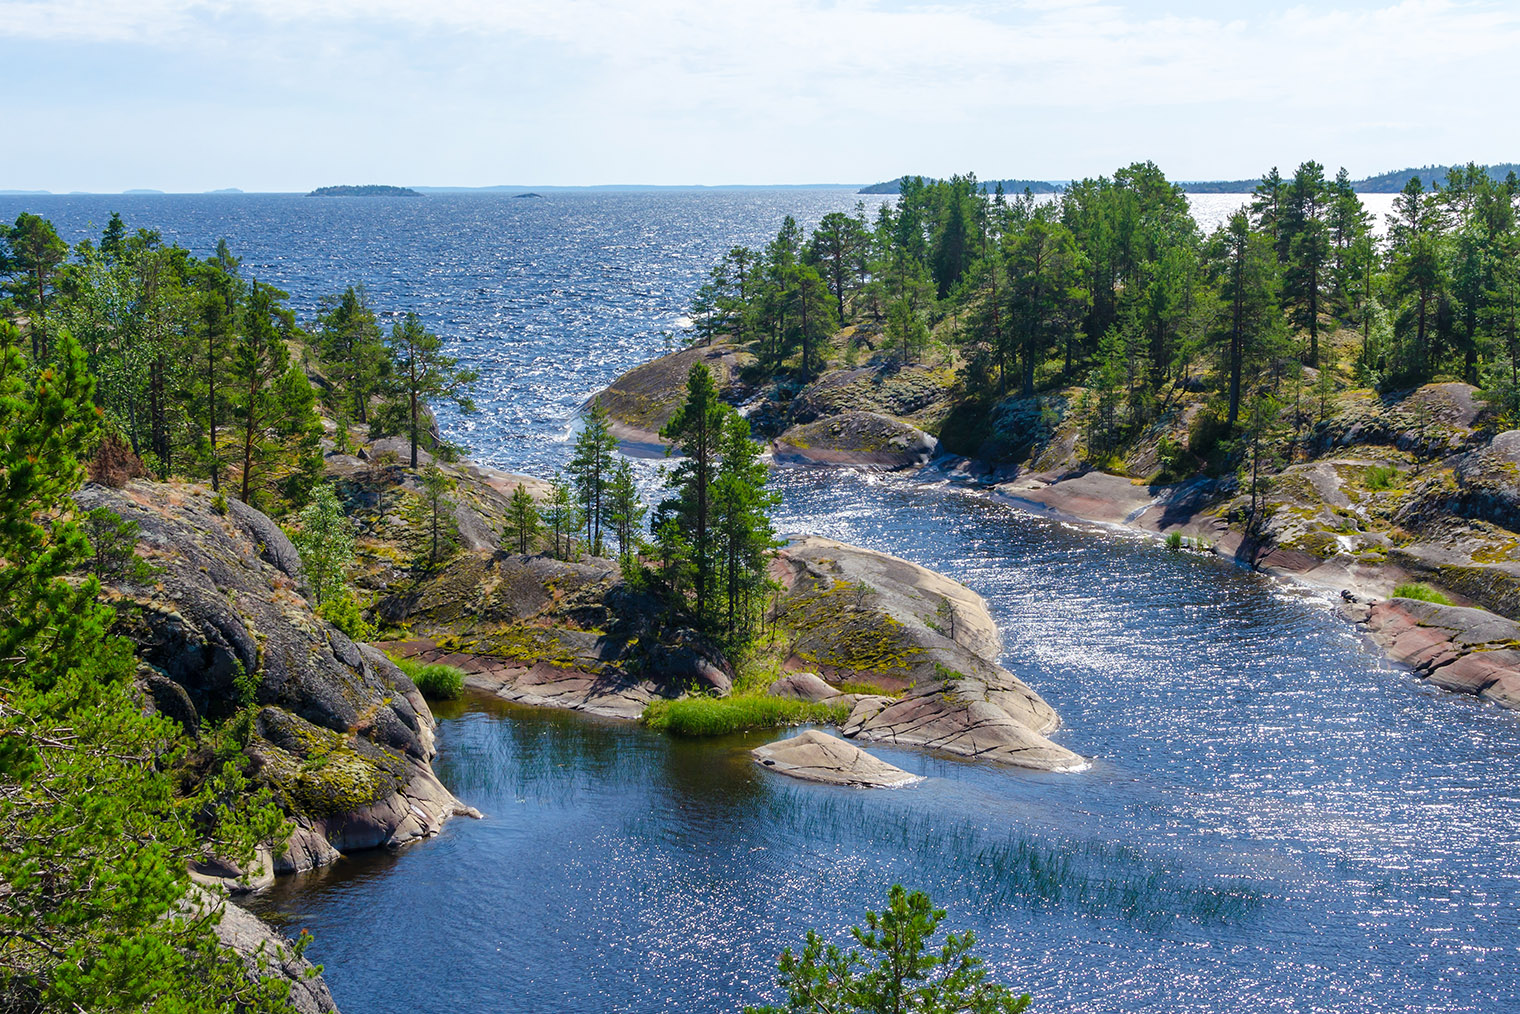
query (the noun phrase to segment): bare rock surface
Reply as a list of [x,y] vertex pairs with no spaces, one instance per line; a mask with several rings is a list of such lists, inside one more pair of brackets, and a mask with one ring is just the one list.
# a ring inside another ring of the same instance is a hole
[[775,689],[793,696],[821,694],[828,678],[859,680],[904,693],[902,700],[868,695],[854,699],[852,714],[841,732],[848,738],[921,747],[1044,770],[1077,770],[1087,765],[1084,759],[1046,737],[1061,724],[1056,712],[1034,690],[995,661],[1001,641],[984,601],[967,587],[910,562],[821,537],[796,538],[779,555],[772,573],[785,586],[784,617],[796,634],[788,667],[799,671]]
[[885,415],[862,411],[849,411],[790,428],[772,444],[773,460],[783,464],[839,466],[886,470],[898,470],[922,466],[939,454],[939,441],[917,427]]
[[338,1009],[325,982],[307,959],[294,953],[292,943],[259,917],[235,904],[200,889],[194,889],[187,900],[189,904],[205,909],[220,909],[221,916],[215,930],[218,939],[242,958],[250,978],[276,978],[290,982],[289,1005],[300,1014],[338,1014]]
[[246,703],[255,706],[254,732],[246,748],[257,780],[268,786],[294,824],[289,846],[275,842],[272,869],[280,872],[326,864],[345,851],[401,844],[434,833],[451,816],[473,812],[444,789],[432,772],[434,718],[418,689],[386,656],[366,645],[357,644],[312,612],[298,555],[280,528],[263,514],[230,498],[224,514],[203,487],[135,481],[118,490],[89,484],[75,496],[82,508],[106,507],[139,526],[138,554],[156,569],[146,580],[123,579],[106,590],[118,612],[117,630],[133,641],[144,670],[143,682],[156,706],[195,733],[203,723],[222,721]]
[[756,748],[751,752],[757,763],[773,771],[803,780],[838,785],[879,788],[901,787],[922,779],[869,754],[858,747],[838,738],[816,730],[809,730],[795,736]]
[[1398,598],[1373,604],[1362,621],[1371,637],[1395,660],[1407,665],[1435,685],[1451,691],[1474,694],[1512,709],[1520,709],[1520,624],[1480,609],[1442,605],[1418,600]]

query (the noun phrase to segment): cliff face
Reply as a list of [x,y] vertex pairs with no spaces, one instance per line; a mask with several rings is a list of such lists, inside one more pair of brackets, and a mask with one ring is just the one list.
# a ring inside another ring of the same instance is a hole
[[447,817],[468,811],[432,775],[433,718],[419,691],[397,667],[375,649],[355,643],[313,613],[296,551],[276,524],[257,511],[229,498],[222,514],[202,487],[136,481],[119,490],[89,484],[75,496],[82,509],[107,508],[139,526],[137,553],[155,569],[145,580],[122,579],[106,589],[118,613],[118,631],[133,641],[144,667],[143,682],[158,707],[196,735],[248,704],[256,709],[247,748],[258,780],[269,787],[292,820],[290,844],[276,847],[269,863],[273,870],[299,870],[329,863],[345,851],[404,843],[436,832]]

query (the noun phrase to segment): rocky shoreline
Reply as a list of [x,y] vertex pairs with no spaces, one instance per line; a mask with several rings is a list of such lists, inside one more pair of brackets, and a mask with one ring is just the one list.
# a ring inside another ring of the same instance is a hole
[[[1394,661],[1409,665],[1434,684],[1514,707],[1513,687],[1520,678],[1509,639],[1486,639],[1484,632],[1520,608],[1520,431],[1492,432],[1476,387],[1441,381],[1390,395],[1351,390],[1302,438],[1301,459],[1265,477],[1259,508],[1233,477],[1165,481],[1165,449],[1186,447],[1201,404],[1183,404],[1169,419],[1156,422],[1121,464],[1144,480],[1094,469],[1080,457],[1080,432],[1069,393],[1008,400],[987,419],[980,452],[957,456],[931,434],[955,430],[964,445],[964,420],[957,421],[953,380],[946,368],[882,360],[831,368],[797,391],[757,373],[747,352],[718,338],[710,346],[681,350],[630,371],[594,398],[610,410],[619,433],[637,441],[637,453],[662,452],[657,432],[677,398],[685,367],[698,360],[722,364],[720,391],[748,412],[777,466],[921,472],[976,485],[997,500],[1028,511],[1164,538],[1322,593]],[[1394,645],[1410,643],[1410,623],[1446,647],[1428,659]],[[1392,597],[1405,583],[1429,583],[1450,605]],[[861,340],[858,325],[835,336],[841,350]]]
[[[1012,506],[1051,517],[1121,529],[1160,538],[1177,533],[1194,548],[1325,595],[1337,615],[1352,623],[1391,659],[1444,690],[1475,695],[1510,709],[1520,708],[1520,624],[1482,608],[1391,597],[1396,587],[1421,575],[1417,571],[1334,556],[1329,559],[1251,540],[1210,511],[1217,503],[1199,483],[1185,483],[1157,490],[1108,473],[1089,471],[1069,476],[1023,475],[1001,481],[981,479],[993,497]],[[969,478],[966,461],[946,460],[935,464],[945,474]]]

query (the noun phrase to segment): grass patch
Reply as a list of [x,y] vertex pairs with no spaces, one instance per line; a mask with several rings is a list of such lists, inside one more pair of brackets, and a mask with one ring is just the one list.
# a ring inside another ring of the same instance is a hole
[[464,672],[458,668],[440,663],[423,664],[412,659],[391,655],[392,659],[413,682],[426,699],[433,700],[451,700],[459,697],[463,689]]
[[1399,470],[1391,466],[1380,465],[1369,468],[1365,477],[1365,485],[1368,490],[1375,491],[1381,491],[1390,489],[1395,485],[1400,476]]
[[655,700],[646,708],[642,720],[649,728],[685,737],[712,737],[753,729],[774,728],[812,723],[828,724],[842,722],[849,712],[842,706],[757,695],[724,698],[701,696],[687,697],[675,700]]
[[1412,599],[1449,606],[1453,604],[1449,598],[1440,592],[1426,584],[1416,582],[1398,585],[1394,590],[1393,597]]

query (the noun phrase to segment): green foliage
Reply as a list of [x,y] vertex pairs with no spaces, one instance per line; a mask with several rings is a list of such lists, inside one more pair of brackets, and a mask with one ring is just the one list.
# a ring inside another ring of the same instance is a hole
[[543,527],[543,523],[536,503],[523,484],[519,483],[513,492],[508,505],[505,536],[509,544],[515,545],[517,553],[525,555],[531,551]]
[[390,389],[394,405],[405,410],[410,448],[410,467],[415,471],[418,466],[418,450],[422,435],[423,414],[429,402],[440,399],[452,401],[467,415],[475,410],[469,392],[478,378],[476,371],[459,367],[457,358],[444,353],[441,339],[425,328],[418,314],[409,312],[401,322],[395,325],[385,343],[391,354],[390,368],[393,378]]
[[418,571],[430,571],[453,556],[458,544],[458,529],[454,514],[454,501],[450,495],[457,483],[432,464],[423,470],[420,495],[414,498],[408,510],[412,564]]
[[621,459],[616,466],[608,492],[610,510],[609,521],[618,539],[620,561],[626,563],[635,559],[640,551],[642,541],[639,535],[646,511],[634,479],[632,467],[626,459]]
[[551,491],[542,511],[544,523],[553,538],[552,551],[555,558],[563,560],[571,558],[574,554],[574,534],[581,525],[581,514],[576,505],[571,488],[557,472],[551,480]]
[[1373,491],[1383,491],[1394,487],[1401,478],[1401,473],[1397,468],[1387,465],[1374,465],[1367,470],[1364,480],[1367,489]]
[[73,519],[70,496],[83,477],[73,449],[88,443],[95,420],[83,353],[63,334],[52,350],[54,365],[30,375],[13,328],[0,323],[0,617],[0,863],[0,882],[6,885],[0,912],[0,1007],[22,1010],[284,1011],[289,984],[247,980],[240,961],[226,954],[214,937],[215,911],[203,903],[187,904],[187,861],[200,856],[210,840],[221,855],[247,863],[256,841],[274,838],[284,822],[265,794],[251,793],[237,758],[216,759],[182,785],[171,775],[187,752],[182,729],[145,709],[133,679],[131,645],[107,634],[113,611],[97,601],[98,579],[69,580],[67,575],[92,559],[87,536]]
[[1453,604],[1449,598],[1440,592],[1426,584],[1416,582],[1400,584],[1393,590],[1393,597],[1411,599],[1449,606]]
[[984,961],[974,954],[975,936],[971,931],[945,934],[943,945],[934,941],[947,912],[935,908],[924,892],[908,892],[899,884],[889,891],[888,906],[880,913],[867,911],[865,927],[853,927],[850,934],[858,946],[845,952],[810,930],[799,955],[787,948],[780,957],[778,983],[787,995],[786,1006],[746,1007],[746,1014],[783,1014],[787,1011],[872,1014],[1018,1014],[1030,1008],[1031,997],[989,980]]
[[645,710],[642,720],[649,728],[680,736],[696,738],[719,736],[752,729],[774,728],[814,723],[839,723],[849,715],[846,707],[755,694],[731,697],[689,696],[674,700],[655,699]]
[[346,588],[346,573],[354,558],[354,530],[332,483],[324,483],[316,488],[310,502],[298,515],[299,528],[290,536],[301,556],[304,570],[319,606],[328,600],[342,597]]
[[96,508],[85,513],[80,519],[80,525],[88,539],[92,555],[92,572],[103,583],[141,583],[150,579],[156,569],[135,554],[139,527],[136,522],[125,520],[108,508]]
[[375,628],[364,615],[365,606],[357,599],[350,589],[345,587],[338,594],[326,599],[317,606],[316,611],[318,615],[355,641],[369,641],[374,639],[376,635]]
[[766,489],[767,471],[759,459],[760,447],[750,438],[749,423],[720,401],[709,370],[699,361],[689,371],[686,399],[661,433],[683,451],[684,458],[668,475],[669,496],[659,504],[655,518],[655,539],[661,562],[660,573],[669,600],[674,606],[688,608],[702,628],[721,634],[731,652],[739,652],[752,634],[755,610],[766,586],[765,567],[776,542],[769,518],[778,498]]
[[617,438],[610,432],[608,410],[598,402],[592,406],[576,439],[572,458],[566,468],[579,499],[578,504],[586,531],[586,543],[592,556],[604,556],[603,527],[611,525],[611,505],[608,491],[614,472],[613,460],[617,450]]
[[450,700],[458,698],[463,690],[464,672],[456,667],[439,663],[421,663],[413,659],[392,655],[392,659],[412,681],[428,700]]

